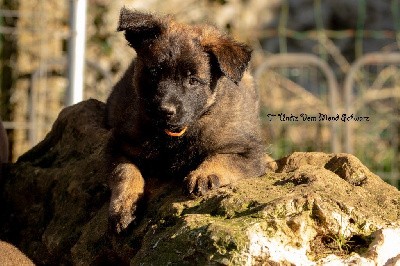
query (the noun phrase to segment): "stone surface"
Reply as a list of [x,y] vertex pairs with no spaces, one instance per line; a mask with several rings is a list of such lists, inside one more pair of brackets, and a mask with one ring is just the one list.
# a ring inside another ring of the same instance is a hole
[[109,193],[104,152],[110,133],[103,125],[105,105],[95,100],[90,100],[63,110],[51,131],[41,143],[20,158],[18,162],[7,167],[6,175],[1,177],[1,203],[2,209],[0,238],[14,244],[37,264],[87,264],[110,263],[141,265],[206,265],[289,265],[347,265],[352,263],[370,265],[397,265],[400,255],[400,192],[369,171],[356,157],[347,154],[295,153],[269,164],[271,171],[261,178],[249,178],[211,192],[204,197],[189,199],[182,194],[180,181],[170,182],[159,180],[148,180],[149,194],[138,221],[121,235],[115,235],[108,230],[107,220]]

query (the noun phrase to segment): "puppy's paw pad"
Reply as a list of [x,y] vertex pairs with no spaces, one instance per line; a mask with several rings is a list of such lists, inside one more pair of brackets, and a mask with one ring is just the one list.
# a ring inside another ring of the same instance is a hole
[[184,190],[186,194],[191,195],[201,196],[208,192],[209,190],[214,189],[220,187],[221,184],[220,179],[217,175],[213,174],[205,176],[199,175],[198,175],[194,173],[191,174],[185,178],[184,183]]

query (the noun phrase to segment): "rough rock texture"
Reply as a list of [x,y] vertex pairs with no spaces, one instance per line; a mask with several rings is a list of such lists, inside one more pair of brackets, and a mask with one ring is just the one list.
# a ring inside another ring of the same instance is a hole
[[104,157],[105,145],[110,134],[103,126],[104,104],[93,99],[63,110],[52,130],[40,144],[20,158],[18,162],[8,166],[6,174],[1,177],[1,198],[0,239],[13,243],[37,264],[90,264],[111,263],[141,265],[195,265],[271,265],[292,263],[297,265],[330,264],[396,265],[400,259],[400,192],[373,174],[356,158],[348,154],[295,153],[270,164],[271,172],[260,178],[249,178],[212,192],[201,198],[189,199],[182,195],[180,182],[162,182],[158,180],[149,180],[147,184],[151,188],[140,220],[121,235],[112,234],[108,229],[107,220],[109,192]]

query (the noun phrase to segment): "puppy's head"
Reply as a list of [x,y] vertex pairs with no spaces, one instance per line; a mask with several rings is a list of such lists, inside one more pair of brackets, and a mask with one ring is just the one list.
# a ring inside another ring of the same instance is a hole
[[134,77],[134,81],[139,87],[139,95],[144,102],[146,110],[156,123],[172,136],[176,136],[193,123],[214,103],[216,91],[216,82],[221,76],[225,76],[234,83],[239,83],[250,59],[251,51],[246,45],[237,42],[210,26],[191,26],[173,21],[171,17],[157,17],[150,14],[133,11],[123,8],[121,12],[118,30],[125,32],[125,36],[130,46],[136,50],[137,54]]

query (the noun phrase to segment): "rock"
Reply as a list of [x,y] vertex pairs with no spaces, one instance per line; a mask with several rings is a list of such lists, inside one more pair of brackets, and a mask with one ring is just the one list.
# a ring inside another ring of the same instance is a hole
[[107,171],[105,160],[105,147],[110,133],[103,125],[105,105],[95,100],[89,100],[65,109],[60,114],[51,131],[43,141],[9,167],[0,187],[2,212],[0,225],[3,229],[0,238],[14,244],[38,264],[105,264],[162,265],[172,264],[205,265],[289,265],[347,265],[354,262],[365,265],[396,265],[400,257],[400,192],[369,171],[356,157],[347,154],[295,153],[274,162],[267,159],[271,171],[261,178],[249,178],[211,192],[204,197],[189,199],[182,194],[180,181],[147,180],[148,193],[146,202],[142,208],[139,220],[120,236],[108,231],[107,217],[110,192],[107,183]]

